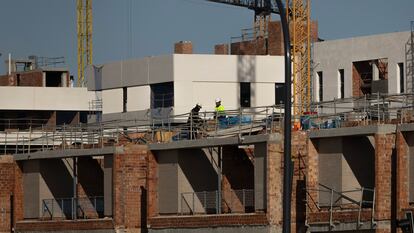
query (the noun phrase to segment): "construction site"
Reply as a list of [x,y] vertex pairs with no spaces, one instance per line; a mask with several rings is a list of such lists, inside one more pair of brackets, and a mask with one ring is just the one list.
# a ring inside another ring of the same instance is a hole
[[[282,9],[276,0],[205,0],[206,4],[237,7],[250,9],[254,15],[251,29],[241,29],[241,34],[215,46],[212,54],[195,54],[192,41],[183,40],[171,45],[173,54],[128,59],[99,64],[93,62],[92,0],[77,0],[77,75],[58,65],[65,62],[63,57],[50,58],[34,56],[15,58],[10,55],[4,59],[7,71],[0,79],[0,232],[37,233],[41,232],[72,233],[145,233],[246,233],[312,233],[321,232],[414,233],[414,21],[406,23],[409,30],[325,41],[319,37],[317,20],[311,20],[310,0],[285,0]],[[283,21],[288,23],[288,35],[291,45],[287,52]],[[286,63],[286,56],[291,56],[291,63]],[[221,101],[226,108],[220,111]],[[286,204],[290,214],[286,216]]]

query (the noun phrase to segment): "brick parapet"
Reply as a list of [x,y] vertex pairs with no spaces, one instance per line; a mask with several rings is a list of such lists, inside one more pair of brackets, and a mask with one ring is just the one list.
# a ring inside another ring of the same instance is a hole
[[27,231],[35,231],[42,232],[53,231],[86,230],[110,229],[114,229],[113,219],[101,219],[99,220],[78,220],[74,221],[70,220],[58,221],[20,221],[16,223],[16,232]]

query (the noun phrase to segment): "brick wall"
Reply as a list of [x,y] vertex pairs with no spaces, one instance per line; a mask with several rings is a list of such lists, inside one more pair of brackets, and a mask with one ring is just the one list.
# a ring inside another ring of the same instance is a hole
[[[32,71],[28,72],[25,72],[19,73],[20,77],[18,82],[19,82],[18,86],[27,86],[42,87],[43,85],[43,72],[41,71]],[[18,74],[13,74],[16,75]]]
[[317,148],[317,143],[316,139],[315,141],[308,139],[308,143],[307,148],[308,146],[307,167],[307,189],[309,189],[308,200],[309,198],[308,205],[309,211],[310,213],[318,211],[317,210],[317,206],[315,206],[315,202],[318,202],[319,196],[317,191],[316,191],[319,187],[319,167],[318,163],[319,163]]
[[149,218],[154,217],[158,215],[158,166],[155,155],[150,151],[148,151],[147,160],[148,167],[147,174],[147,184],[148,190],[147,188],[148,212],[147,217]]
[[270,225],[277,225],[281,226],[283,209],[282,204],[283,182],[283,149],[282,144],[278,143],[270,142],[269,141],[267,149],[268,152],[267,157],[267,217]]
[[116,153],[114,156],[113,165],[113,184],[114,222],[116,227],[124,228],[128,231],[133,231],[141,229],[141,227],[145,227],[146,217],[146,198],[147,158],[147,146],[130,144],[123,147],[123,152]]
[[292,195],[291,207],[292,211],[291,212],[292,224],[291,228],[293,233],[306,232],[305,222],[306,218],[306,182],[307,166],[306,162],[308,150],[307,145],[307,132],[297,131],[292,133],[292,158],[294,166],[293,167]]
[[397,133],[396,147],[397,151],[396,174],[396,198],[397,202],[396,204],[397,212],[397,217],[400,219],[404,217],[404,213],[403,209],[409,208],[409,149],[405,138],[402,132]]
[[174,48],[174,53],[177,54],[192,54],[193,52],[193,47],[191,42],[189,41],[182,41],[175,43]]
[[9,232],[11,227],[10,225],[11,221],[11,202],[13,202],[13,215],[14,213],[13,225],[17,220],[21,220],[23,217],[23,200],[22,183],[22,179],[21,170],[13,160],[13,157],[8,155],[0,156],[0,208],[4,210],[0,219],[0,232]]
[[220,54],[225,55],[229,54],[229,48],[228,44],[217,44],[219,45],[215,45],[215,54]]
[[354,64],[353,63],[352,70],[352,92],[353,97],[358,97],[363,95],[362,91],[361,90],[362,81],[359,73]]
[[83,231],[103,229],[114,229],[113,223],[111,219],[102,219],[98,220],[88,220],[66,221],[30,221],[18,222],[16,225],[16,232],[23,232],[27,231],[32,232],[45,232],[54,231],[52,232],[61,231],[65,231],[69,232],[78,231]]
[[149,224],[152,229],[171,228],[207,228],[223,226],[227,226],[258,225],[267,225],[268,223],[267,219],[265,214],[236,215],[228,214],[229,215],[211,216],[206,215],[204,216],[190,216],[180,217],[182,216],[174,217],[157,217],[149,219]]

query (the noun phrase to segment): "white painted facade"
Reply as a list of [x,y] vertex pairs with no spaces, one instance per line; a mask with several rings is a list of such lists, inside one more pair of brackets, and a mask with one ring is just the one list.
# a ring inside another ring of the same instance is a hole
[[89,111],[89,102],[95,99],[95,92],[88,92],[86,88],[76,88],[54,87],[33,87],[11,86],[0,86],[0,110],[31,110],[66,111]]
[[[322,72],[323,76],[323,100],[326,101],[340,98],[340,87],[339,70],[344,69],[344,84],[345,88],[344,97],[352,97],[352,82],[353,62],[388,58],[388,93],[393,94],[400,92],[400,79],[399,74],[400,70],[398,64],[403,62],[405,70],[407,66],[405,59],[405,46],[410,37],[410,32],[399,32],[376,35],[357,37],[346,39],[333,40],[314,43],[313,58],[314,63],[313,84],[313,95],[315,101],[319,101],[318,95],[319,87],[318,72]],[[373,80],[377,78],[378,69],[373,66]],[[407,84],[404,89],[407,90]],[[405,75],[404,71],[404,78],[406,79]]]
[[142,59],[117,62],[88,68],[87,77],[89,90],[102,90],[103,114],[123,112],[123,88],[127,88],[127,111],[137,111],[150,109],[151,103],[151,84],[173,82],[174,88],[174,104],[173,108],[174,114],[188,113],[197,103],[203,105],[203,111],[214,111],[215,98],[220,97],[226,109],[236,109],[240,107],[240,82],[249,82],[251,86],[251,107],[271,105],[275,104],[275,83],[284,83],[284,60],[282,56],[252,56],[218,55],[178,54],[165,56],[147,57]]

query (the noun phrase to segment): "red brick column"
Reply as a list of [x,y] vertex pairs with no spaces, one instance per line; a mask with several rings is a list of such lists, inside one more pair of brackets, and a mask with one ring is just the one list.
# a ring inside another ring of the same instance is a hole
[[157,190],[158,184],[158,163],[157,163],[155,155],[150,151],[148,151],[148,157],[147,155],[148,165],[147,178],[148,190],[147,194],[148,206],[148,215],[147,215],[149,218],[158,216],[158,188]]
[[401,132],[397,132],[397,143],[396,147],[397,151],[397,170],[396,185],[397,191],[396,189],[397,210],[397,214],[400,219],[404,217],[404,213],[402,210],[409,207],[409,150],[408,145],[404,136]]
[[267,149],[267,212],[267,217],[270,225],[276,226],[281,228],[282,223],[283,209],[282,201],[283,185],[283,147],[281,143],[268,142]]
[[395,137],[395,135],[389,134],[375,134],[375,184],[376,192],[375,215],[375,221],[381,222],[376,230],[377,233],[380,232],[382,233],[391,232],[391,223],[386,222],[391,220],[391,210],[392,206],[391,202],[392,194],[392,155]]
[[292,233],[306,232],[305,222],[306,216],[306,205],[305,201],[306,197],[306,180],[307,167],[306,163],[308,150],[307,142],[307,133],[302,131],[292,132],[292,159],[294,164],[293,169],[292,193],[291,208],[292,209],[291,214],[292,223],[291,228]]
[[310,139],[308,139],[308,143],[307,168],[307,187],[309,195],[307,196],[308,202],[308,211],[311,212],[315,212],[317,209],[315,204],[318,202],[319,198],[318,192],[316,191],[319,187],[319,167],[318,165],[319,161],[318,154],[316,146],[317,141],[313,141]]
[[11,227],[10,225],[11,217],[11,195],[13,195],[14,216],[13,223],[14,225],[17,220],[21,220],[23,217],[23,202],[22,177],[20,169],[14,161],[12,156],[7,155],[3,156],[0,156],[0,207],[5,209],[3,221],[0,221],[0,232],[9,232]]
[[141,229],[141,227],[146,227],[142,223],[141,213],[146,212],[146,203],[141,202],[146,200],[142,198],[146,188],[147,160],[147,146],[141,145],[134,145],[132,144],[123,146],[123,152],[114,154],[113,171],[113,181],[114,221],[116,228],[124,228],[128,231],[135,231]]

